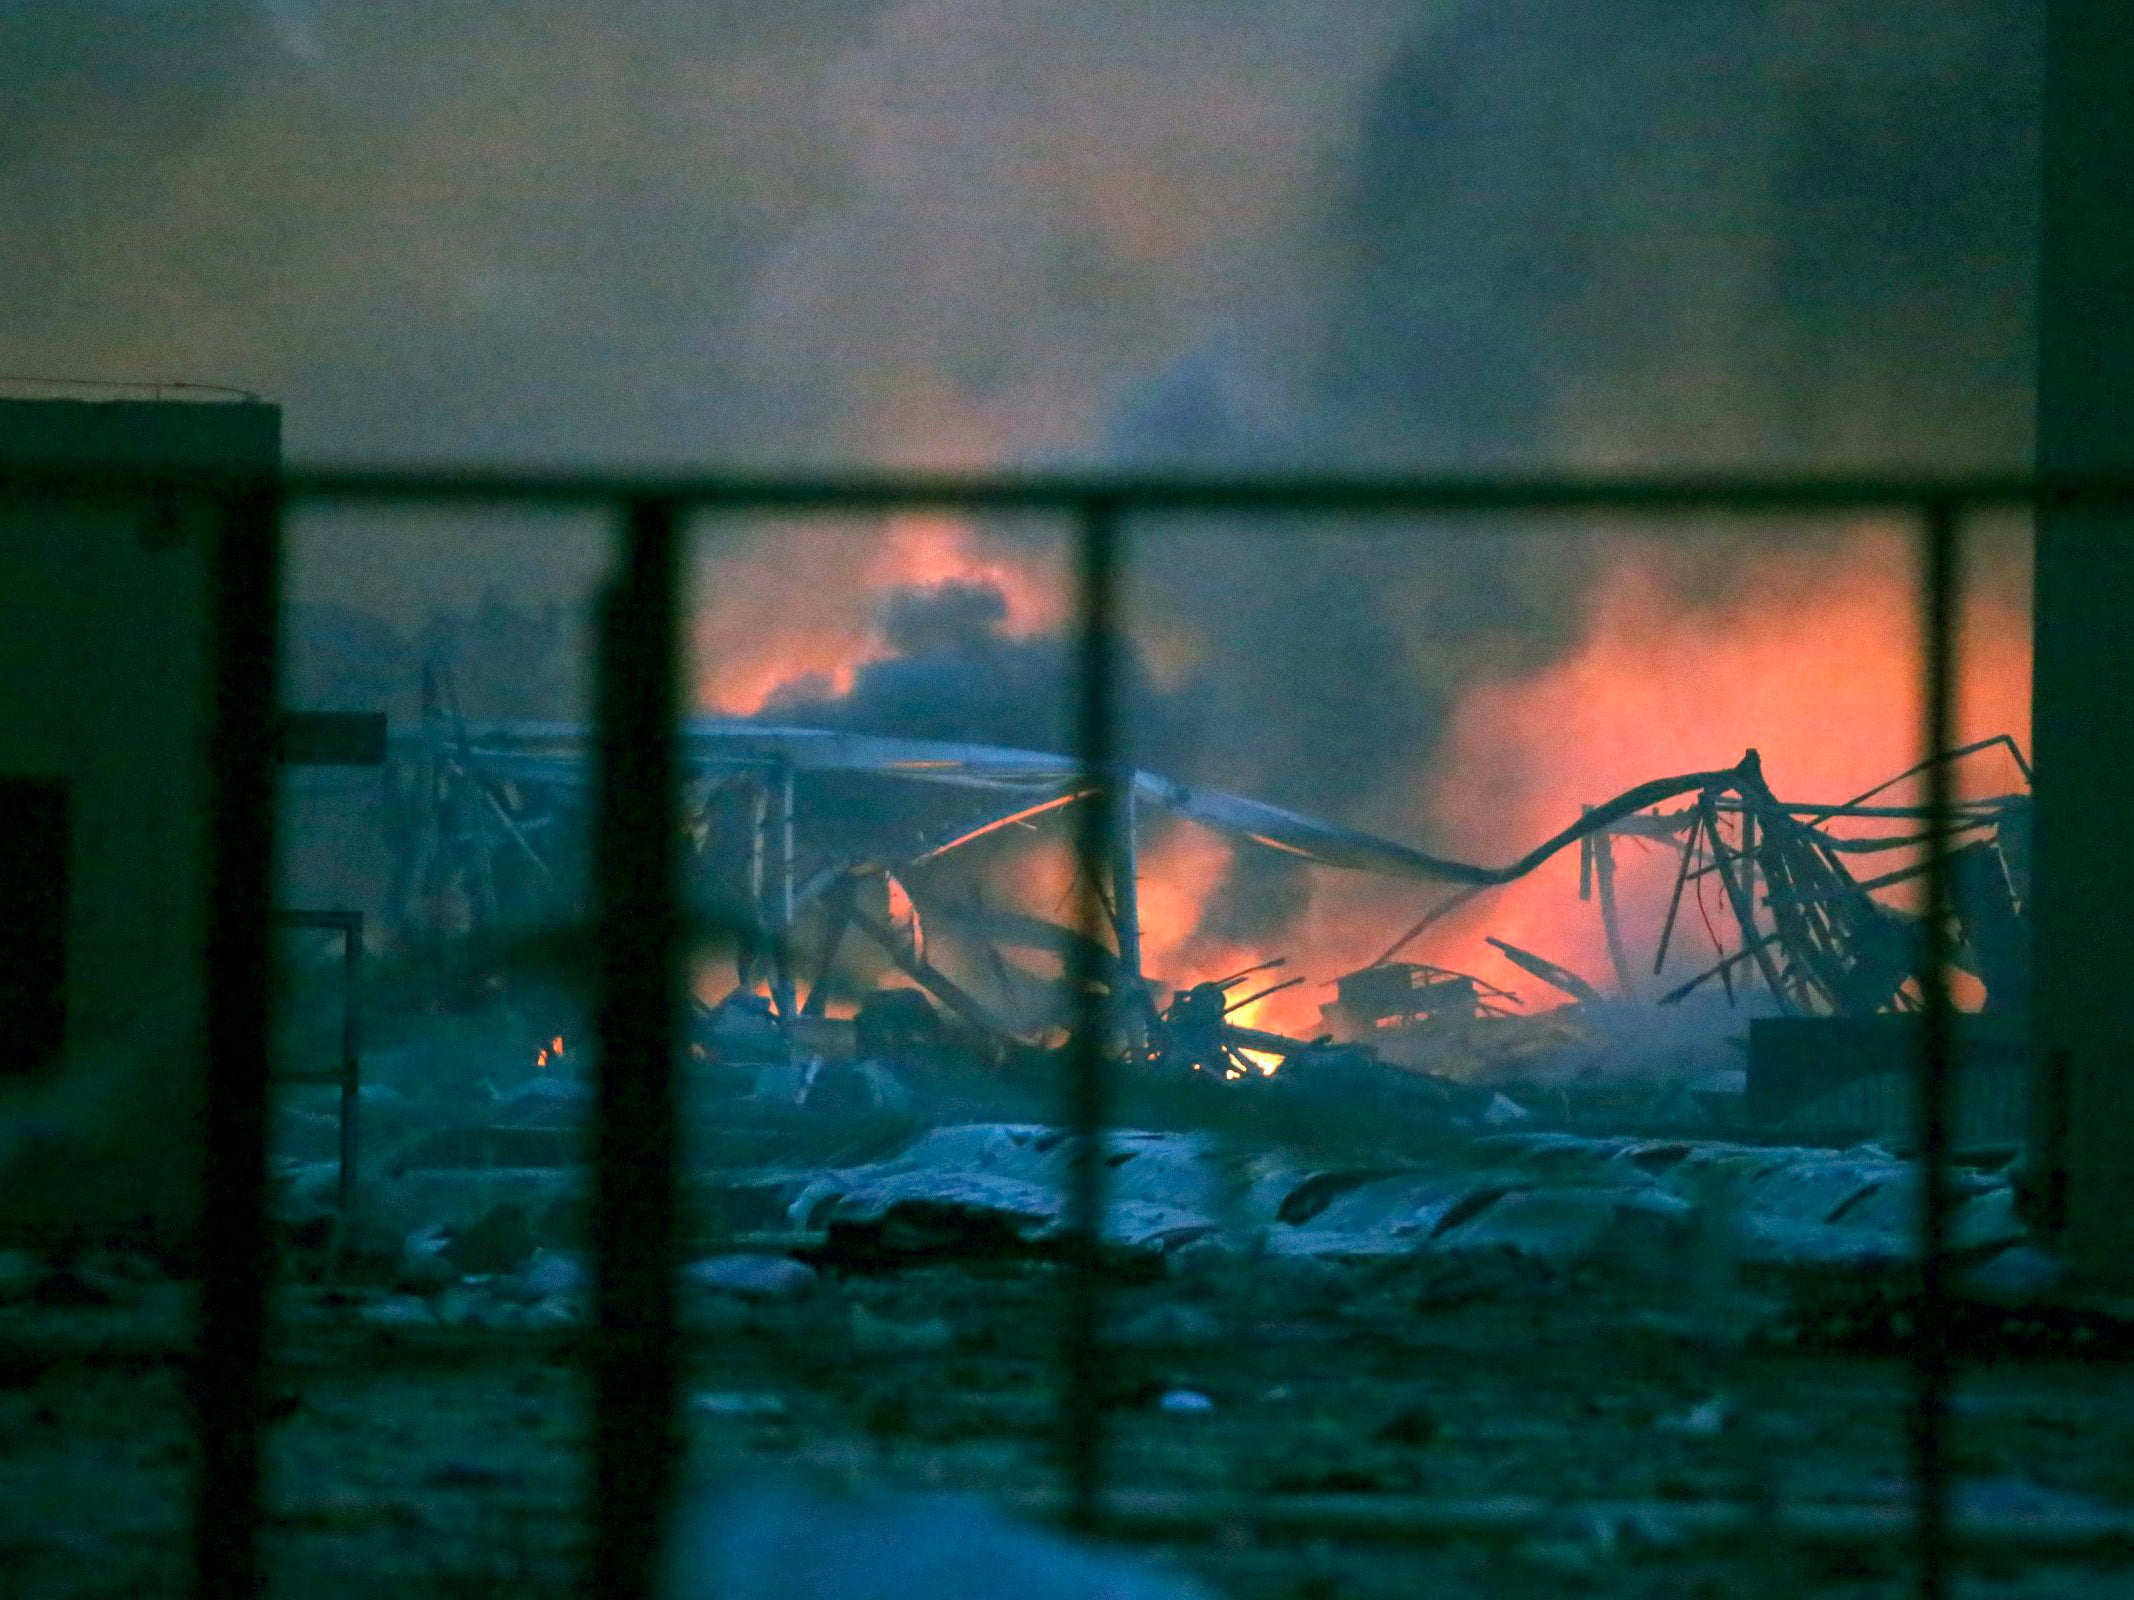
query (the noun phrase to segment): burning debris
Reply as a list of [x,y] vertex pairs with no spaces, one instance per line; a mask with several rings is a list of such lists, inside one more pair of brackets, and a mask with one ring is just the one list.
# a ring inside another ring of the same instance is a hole
[[1375,1031],[1426,1023],[1439,1024],[1510,1015],[1509,1007],[1519,1005],[1519,996],[1471,975],[1425,964],[1387,960],[1336,979],[1336,1000],[1322,1012],[1336,1036],[1370,1038]]
[[[1119,1104],[1104,1149],[1102,1232],[1109,1338],[1139,1374],[1124,1406],[1170,1425],[1216,1426],[1253,1402],[1206,1363],[1294,1335],[1338,1341],[1355,1305],[1383,1305],[1385,1338],[1411,1338],[1415,1309],[1484,1323],[1543,1300],[1604,1324],[1621,1309],[1711,1346],[1875,1345],[1899,1325],[1916,1271],[1917,1176],[1883,1080],[1909,1062],[1922,924],[1913,888],[1929,819],[1888,783],[1839,804],[1781,799],[1758,759],[1635,785],[1503,867],[1465,863],[1252,800],[1135,771],[1108,794],[1067,758],[1028,750],[701,722],[684,732],[689,888],[698,915],[732,933],[698,969],[684,1036],[679,1282],[684,1326],[737,1345],[818,1338],[825,1372],[915,1372],[1028,1343],[986,1322],[1001,1286],[1048,1283],[1077,1246],[1073,1136],[1054,1125],[1062,1052],[1079,1009],[1068,975],[1095,971]],[[583,1330],[592,1312],[584,1240],[591,1030],[536,964],[529,978],[466,984],[484,1007],[464,1031],[366,1070],[406,1095],[365,1105],[367,1157],[348,1186],[316,1108],[287,1107],[276,1206],[295,1268],[318,1279],[296,1315],[395,1342],[488,1331],[531,1344]],[[507,972],[528,931],[573,921],[587,755],[582,729],[435,719],[394,753],[404,798],[393,924],[405,950],[431,942]],[[1139,920],[1178,891],[1162,877],[1181,828],[1313,866],[1433,887],[1434,903],[1364,964],[1328,974],[1307,941],[1192,967]],[[2032,1239],[2029,1169],[1971,1095],[1954,1175],[1951,1257],[1961,1312],[1997,1329],[2073,1316],[2059,1267]],[[1959,876],[1950,932],[1977,1026],[2021,1020],[2028,796],[1964,798],[1947,821]],[[1554,864],[1590,942],[1541,938],[1521,922],[1487,929],[1491,893]],[[1058,837],[1077,806],[1121,800],[1118,855],[1094,866],[1101,925],[1073,927],[1064,912],[1088,886]],[[723,1427],[808,1433],[807,1408],[771,1388],[710,1395],[699,1409]],[[1679,1442],[1735,1427],[1712,1385],[1656,1406],[1645,1434]],[[865,1402],[885,1430],[959,1385],[927,1383]],[[1633,853],[1666,879],[1662,916],[1639,900]],[[1476,938],[1474,968],[1449,953],[1448,928]],[[482,1025],[511,1033],[471,1066]]]
[[[1123,786],[1119,854],[1098,873],[1107,936],[1095,943],[1057,918],[1080,873],[1069,857],[1052,914],[1029,904],[1034,849],[1076,807],[1104,799],[1072,759],[1039,751],[700,720],[683,731],[692,889],[700,909],[736,928],[732,985],[700,1014],[697,1055],[711,1060],[889,1059],[947,1047],[991,1057],[1057,1045],[1074,1014],[1064,974],[1085,957],[1108,987],[1113,1046],[1159,1073],[1261,1080],[1343,1047],[1393,1071],[1510,1084],[1589,1070],[1615,1040],[1664,1061],[1681,1052],[1648,1049],[1662,1031],[1707,1041],[1696,1075],[1706,1093],[1741,1090],[1737,1041],[1747,1019],[1860,1018],[1917,1011],[1921,921],[1905,895],[1924,870],[1925,810],[1888,798],[1930,762],[1834,804],[1781,800],[1753,750],[1731,767],[1644,782],[1596,806],[1519,859],[1498,868],[1463,862],[1253,800],[1134,771]],[[392,916],[405,934],[437,921],[503,928],[567,916],[576,809],[589,779],[583,730],[554,724],[467,724],[434,692],[421,733],[398,743],[404,808]],[[1312,983],[1274,952],[1206,977],[1144,968],[1142,833],[1184,824],[1297,863],[1453,888],[1367,966],[1336,976],[1316,1030],[1279,1031],[1254,1021],[1271,1000]],[[2024,793],[1960,800],[1947,822],[1955,883],[1952,943],[1971,1009],[1991,1015],[2023,1012],[2029,800]],[[1579,898],[1595,901],[1610,972],[1606,984],[1492,933],[1485,944],[1560,1000],[1554,1009],[1468,972],[1400,956],[1423,935],[1575,847]],[[1635,927],[1620,900],[1618,851],[1625,846],[1673,853],[1672,890],[1656,929]],[[1645,995],[1700,924],[1714,959],[1651,999]],[[2029,779],[2022,752],[2005,736],[1946,753],[1948,763],[2002,750]],[[543,1065],[565,1057],[560,1035],[539,1049]]]

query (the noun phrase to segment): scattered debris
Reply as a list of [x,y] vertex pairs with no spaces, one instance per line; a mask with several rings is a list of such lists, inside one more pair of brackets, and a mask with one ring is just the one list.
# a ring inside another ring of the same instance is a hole
[[1723,1396],[1713,1396],[1681,1412],[1662,1417],[1655,1425],[1658,1432],[1682,1437],[1703,1439],[1717,1437],[1731,1426],[1735,1413],[1734,1405]]
[[398,1294],[363,1304],[357,1311],[358,1320],[370,1326],[384,1330],[393,1330],[434,1327],[440,1325],[429,1302],[411,1294]]
[[538,1331],[552,1331],[574,1327],[584,1322],[584,1312],[581,1304],[572,1297],[556,1296],[542,1301],[528,1308],[525,1314],[526,1327]]
[[676,1600],[715,1594],[734,1600],[769,1600],[804,1595],[816,1600],[880,1600],[923,1595],[932,1600],[987,1600],[1007,1594],[1023,1600],[1197,1600],[1202,1591],[1182,1578],[1159,1573],[1110,1549],[1084,1548],[1052,1533],[1016,1525],[970,1498],[839,1498],[777,1486],[725,1492],[686,1510],[681,1521],[676,1563],[666,1592]]
[[2067,1271],[2063,1262],[2026,1243],[2015,1243],[1965,1270],[1958,1278],[1958,1292],[1983,1301],[2014,1306],[2049,1302],[2066,1283]]
[[740,1299],[761,1301],[791,1299],[808,1291],[818,1280],[814,1269],[802,1262],[779,1256],[744,1254],[732,1254],[706,1258],[692,1263],[682,1270],[683,1284],[691,1290],[729,1295]]
[[533,1304],[561,1296],[582,1295],[590,1291],[590,1274],[584,1263],[574,1256],[540,1247],[516,1274],[499,1288],[502,1293],[522,1303]]
[[1606,1003],[1600,991],[1585,979],[1569,969],[1494,936],[1486,936],[1485,942],[1500,952],[1516,966],[1547,983],[1579,1004],[1602,1005]]
[[731,1420],[760,1420],[781,1419],[789,1414],[788,1404],[780,1394],[768,1392],[707,1391],[696,1394],[691,1401],[692,1409],[701,1414]]
[[398,1266],[396,1287],[417,1295],[434,1293],[458,1282],[461,1273],[449,1254],[452,1237],[450,1229],[440,1224],[417,1231],[406,1238]]
[[1211,1397],[1196,1390],[1177,1388],[1164,1391],[1157,1400],[1157,1409],[1165,1414],[1179,1416],[1212,1414],[1217,1408]]
[[850,1336],[855,1349],[880,1354],[900,1355],[932,1353],[948,1348],[954,1341],[954,1330],[946,1320],[938,1317],[916,1322],[904,1322],[874,1315],[861,1305],[853,1304],[850,1314]]
[[[1449,1166],[1320,1169],[1264,1159],[1246,1178],[1218,1142],[1191,1135],[1124,1130],[1111,1137],[1112,1200],[1106,1244],[1127,1257],[1169,1262],[1180,1275],[1223,1264],[1229,1235],[1254,1238],[1268,1260],[1362,1261],[1422,1253],[1446,1257],[1508,1252],[1563,1270],[1598,1263],[1646,1275],[1672,1275],[1708,1212],[1724,1220],[1725,1248],[1744,1266],[1806,1271],[1895,1269],[1911,1258],[1915,1201],[1909,1165],[1878,1148],[1846,1152],[1551,1133],[1495,1134],[1470,1140],[1464,1160]],[[815,1259],[877,1268],[917,1262],[1044,1254],[1063,1239],[1067,1140],[1037,1125],[977,1124],[932,1130],[883,1163],[813,1175],[788,1212],[790,1222],[824,1241],[807,1252]],[[1959,1173],[1955,1239],[1966,1260],[1981,1265],[2027,1238],[2002,1172]]]
[[494,1275],[515,1272],[525,1265],[535,1252],[536,1244],[525,1206],[517,1201],[503,1201],[462,1229],[452,1231],[441,1253],[462,1275]]
[[1175,1349],[1207,1348],[1224,1338],[1225,1329],[1220,1319],[1197,1306],[1168,1302],[1150,1308],[1129,1320],[1112,1333],[1110,1342],[1122,1348]]
[[1529,1257],[1559,1269],[1605,1260],[1613,1267],[1671,1269],[1688,1237],[1689,1203],[1653,1185],[1617,1189],[1580,1187],[1512,1190],[1500,1196],[1470,1218],[1446,1228],[1431,1241],[1435,1250],[1448,1253],[1503,1251]]
[[[1331,1039],[1403,1059],[1484,1049],[1500,1062],[1614,1031],[1624,1011],[1650,1012],[1637,987],[1615,891],[1617,841],[1634,841],[1679,853],[1674,893],[1658,935],[1653,974],[1663,971],[1688,897],[1707,915],[1718,961],[1658,1000],[1671,1008],[1714,985],[1733,1009],[1754,977],[1766,1008],[1783,1018],[1914,1010],[1919,925],[1881,893],[1918,877],[1923,809],[1880,799],[1930,762],[1835,805],[1782,802],[1750,749],[1733,766],[1646,781],[1598,805],[1518,860],[1498,868],[1456,861],[1257,802],[1133,772],[1127,830],[1110,875],[1135,858],[1134,814],[1163,814],[1317,865],[1451,885],[1453,890],[1367,968],[1340,976],[1324,1018]],[[849,1075],[840,1061],[900,1062],[971,1042],[993,1052],[1036,1044],[1068,1013],[1061,986],[1011,959],[1028,952],[1056,960],[1089,944],[1082,934],[933,881],[974,842],[1061,816],[1096,795],[1072,759],[1033,751],[702,720],[688,725],[681,752],[690,776],[689,833],[707,881],[743,883],[734,991],[700,1013],[694,1044],[709,1068],[793,1060],[822,1030],[852,929],[915,983],[867,994],[807,1092],[823,1110],[895,1104],[904,1088],[893,1071]],[[576,802],[591,745],[584,729],[464,722],[441,691],[418,734],[398,741],[396,759],[429,775],[423,803],[438,815],[404,835],[423,855],[402,871],[410,917],[424,881],[498,882],[501,865],[543,907],[563,880],[543,854],[552,821]],[[1516,881],[1572,846],[1579,850],[1581,899],[1597,894],[1618,997],[1545,955],[1490,937],[1504,958],[1570,999],[1572,1016],[1549,1028],[1486,1029],[1489,1023],[1529,1023],[1518,996],[1467,973],[1395,959],[1410,940],[1489,889]],[[1315,1043],[1238,1025],[1237,1012],[1307,979],[1295,973],[1252,987],[1281,957],[1170,992],[1139,970],[1139,925],[1088,951],[1116,997],[1117,1044],[1152,1068],[1241,1080],[1291,1072]],[[1987,1011],[2022,1011],[2029,796],[1960,801],[1947,822],[1957,868],[1952,932],[1962,964],[1982,981]],[[800,874],[793,794],[802,774],[811,782],[871,784],[879,804],[817,814],[807,849],[818,865]],[[1949,751],[1938,762],[2005,749],[2028,780],[2028,761],[2004,736]],[[1903,849],[1896,867],[1860,878],[1849,863]],[[950,816],[955,792],[986,794],[984,814]],[[803,926],[819,927],[819,949],[806,960],[793,944]],[[1138,916],[1130,895],[1109,907],[1114,920]]]

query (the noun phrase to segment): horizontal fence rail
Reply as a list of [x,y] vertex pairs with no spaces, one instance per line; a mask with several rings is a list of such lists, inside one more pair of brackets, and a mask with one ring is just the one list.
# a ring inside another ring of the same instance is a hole
[[[520,468],[346,466],[288,469],[267,484],[286,503],[570,505],[601,509],[651,502],[671,504],[680,512],[965,509],[1078,515],[1090,505],[1109,505],[1119,514],[1258,512],[1283,515],[1407,515],[1557,512],[1646,514],[1886,511],[1919,516],[1940,505],[1964,516],[1988,510],[2134,509],[2134,475],[2123,473],[1900,473],[1367,476],[1340,474],[1122,476],[1066,473],[679,473]],[[187,465],[0,462],[0,494],[129,494],[162,490],[213,493],[261,487],[256,471]]]
[[[270,1004],[265,935],[273,842],[271,749],[280,520],[292,508],[330,505],[580,507],[613,517],[620,555],[600,614],[595,886],[600,1073],[594,1146],[596,1328],[589,1344],[595,1398],[593,1538],[595,1593],[637,1600],[659,1591],[658,1545],[676,1483],[680,1357],[672,1275],[676,1225],[675,1056],[683,927],[674,881],[679,556],[688,518],[700,515],[948,510],[1046,513],[1070,520],[1078,542],[1077,754],[1086,788],[1108,794],[1119,755],[1116,602],[1123,530],[1132,517],[1167,515],[1437,518],[1428,536],[1472,531],[1517,514],[1660,517],[1879,514],[1905,519],[1918,532],[1925,708],[1921,745],[1930,756],[1951,742],[1964,523],[1978,512],[2134,509],[2134,478],[1955,475],[1492,477],[668,474],[461,468],[301,469],[274,478],[151,467],[120,471],[60,465],[0,467],[0,497],[206,496],[226,507],[229,531],[217,547],[216,907],[207,955],[211,998],[207,1228],[197,1393],[202,1454],[195,1528],[197,1592],[206,1600],[259,1594],[260,1420],[268,1267],[264,1177]],[[1918,1086],[1922,1300],[1912,1352],[1915,1387],[1910,1427],[1917,1593],[1934,1600],[1949,1593],[1953,1547],[1947,1414],[1954,1356],[1948,1295],[1952,1004],[1943,972],[1950,873],[1943,832],[1956,807],[1946,766],[1927,770],[1925,1022]],[[1063,1115],[1073,1138],[1060,1391],[1065,1508],[1072,1523],[1101,1526],[1105,1508],[1100,1267],[1108,1090],[1107,1012],[1093,948],[1070,974],[1079,1008]],[[1076,846],[1093,886],[1117,828],[1113,805],[1079,807]],[[1078,908],[1085,932],[1095,934],[1104,914],[1093,889]]]

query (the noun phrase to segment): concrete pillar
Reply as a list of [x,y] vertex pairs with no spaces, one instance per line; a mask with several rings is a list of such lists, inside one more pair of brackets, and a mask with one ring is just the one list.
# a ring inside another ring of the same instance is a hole
[[[2134,850],[2127,824],[2134,788],[2134,514],[2081,513],[2045,519],[2037,539],[2034,716],[2036,823],[2033,906],[2038,1133],[2041,1155],[2058,1145],[2065,1180],[2056,1193],[2065,1249],[2077,1269],[2101,1279],[2134,1279],[2134,969]],[[2039,313],[2038,462],[2042,472],[2134,471],[2134,11],[2122,0],[2048,0],[2045,63]]]

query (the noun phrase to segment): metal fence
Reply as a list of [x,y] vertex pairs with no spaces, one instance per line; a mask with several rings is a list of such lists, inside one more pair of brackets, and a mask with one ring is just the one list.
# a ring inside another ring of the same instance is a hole
[[[617,1600],[653,1594],[679,1459],[677,1083],[685,935],[675,821],[682,559],[688,519],[753,513],[1022,512],[1070,517],[1077,535],[1077,731],[1086,784],[1103,790],[1117,766],[1118,594],[1128,520],[1193,515],[1434,519],[1431,536],[1458,537],[1522,514],[1649,517],[1867,513],[1908,518],[1917,529],[1926,713],[1919,737],[1929,754],[1952,746],[1960,567],[1966,518],[1983,510],[2048,512],[2134,505],[2134,482],[2019,478],[1211,479],[1030,477],[673,477],[433,471],[329,471],[260,479],[26,477],[0,488],[209,497],[226,511],[215,567],[214,910],[208,954],[208,1183],[197,1383],[196,1585],[202,1600],[227,1600],[260,1592],[263,1370],[269,1283],[266,1165],[276,632],[282,515],[293,506],[418,503],[605,510],[616,519],[617,560],[599,606],[594,933],[599,1064],[593,1182],[594,1323],[587,1347],[595,1414],[590,1591]],[[1942,833],[1952,801],[1949,767],[1927,767],[1923,1053],[1918,1065],[1920,1305],[1913,1338],[1910,1431],[1917,1593],[1932,1600],[1949,1593],[1953,1550],[1949,1425],[1953,1348],[1949,1262],[1952,1006],[1947,986],[1949,881]],[[1106,1193],[1101,1143],[1111,1104],[1097,935],[1101,864],[1113,858],[1114,806],[1077,807],[1084,940],[1069,974],[1080,1008],[1064,1107],[1073,1142],[1059,1396],[1063,1483],[1071,1522],[1103,1526],[1107,1485],[1099,1252]]]
[[365,918],[359,911],[323,909],[278,909],[272,914],[272,924],[279,929],[322,931],[338,938],[341,945],[340,1023],[337,1056],[334,1067],[286,1069],[275,1075],[273,1082],[293,1086],[332,1086],[338,1089],[337,1161],[339,1170],[336,1192],[337,1225],[344,1245],[353,1213],[355,1175],[360,1152],[361,1030],[361,997]]

